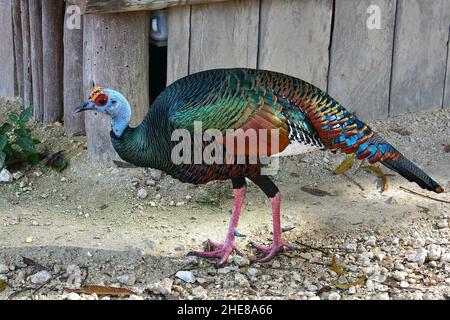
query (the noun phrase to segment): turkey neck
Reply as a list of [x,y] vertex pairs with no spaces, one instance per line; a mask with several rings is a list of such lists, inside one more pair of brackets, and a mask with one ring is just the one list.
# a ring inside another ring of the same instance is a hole
[[156,105],[152,105],[142,123],[135,128],[127,127],[119,138],[111,130],[111,139],[113,147],[122,159],[137,166],[154,168],[164,170],[171,163],[170,159],[171,151],[170,147],[171,143],[170,138],[171,136],[167,119],[164,113],[164,108],[160,108]]

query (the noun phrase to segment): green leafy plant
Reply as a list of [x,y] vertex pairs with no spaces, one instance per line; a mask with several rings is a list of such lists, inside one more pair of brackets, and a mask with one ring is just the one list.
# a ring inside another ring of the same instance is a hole
[[40,141],[32,137],[30,131],[26,126],[26,124],[30,119],[32,115],[32,106],[23,110],[20,114],[12,113],[8,114],[8,121],[4,123],[0,126],[0,168],[23,163],[37,164],[39,160],[39,155],[36,149],[36,145],[40,143]]

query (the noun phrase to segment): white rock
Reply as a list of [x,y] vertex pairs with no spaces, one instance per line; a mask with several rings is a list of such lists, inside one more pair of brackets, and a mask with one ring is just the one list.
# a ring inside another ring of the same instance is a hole
[[219,268],[217,271],[218,274],[227,274],[233,271],[237,270],[237,267],[233,266],[225,266],[227,267]]
[[190,283],[194,283],[196,279],[192,272],[188,271],[179,271],[174,275],[178,278],[184,281],[185,282]]
[[450,263],[450,253],[444,253],[446,254],[442,254],[440,258],[440,260],[441,262],[445,262]]
[[130,295],[130,298],[129,296],[128,300],[132,300],[135,301],[133,300],[139,301],[144,300],[144,298],[140,296],[134,295]]
[[395,271],[393,274],[393,278],[398,281],[404,281],[406,279],[407,273],[408,272],[400,271]]
[[195,300],[196,299],[203,300],[207,299],[207,293],[206,288],[205,290],[202,286],[198,286],[192,289],[192,294]]
[[371,297],[372,300],[390,300],[390,298],[388,292],[384,292],[382,293],[376,294],[372,296]]
[[247,275],[252,278],[256,277],[257,273],[258,275],[259,270],[255,268],[249,268],[247,271]]
[[423,250],[422,250],[413,254],[408,257],[408,261],[417,263],[422,264],[424,263],[427,257],[427,251]]
[[370,236],[364,243],[364,245],[374,247],[376,244],[376,237],[374,236]]
[[249,282],[245,276],[243,274],[239,273],[235,273],[235,280],[236,284],[237,284],[241,287],[248,287],[250,286]]
[[8,267],[9,266],[3,265],[5,264],[0,264],[0,274],[5,274],[9,272],[10,271]]
[[369,279],[369,280],[366,281],[366,287],[368,291],[374,291],[375,289],[373,281]]
[[233,262],[240,267],[246,266],[250,264],[250,260],[248,258],[241,256],[235,255],[237,256],[233,256]]
[[149,168],[148,170],[148,174],[150,178],[156,181],[160,181],[162,177],[162,171],[155,169]]
[[67,296],[67,300],[74,300],[72,301],[80,300],[81,298],[79,294],[74,292],[72,292]]
[[439,221],[438,220],[437,227],[440,229],[448,228],[448,223],[447,219],[443,219]]
[[432,244],[427,247],[428,251],[428,259],[432,261],[436,261],[440,259],[442,252],[442,248],[438,245]]
[[0,173],[0,182],[3,183],[9,183],[13,181],[13,177],[11,173],[5,168],[6,169],[1,170]]
[[122,275],[117,277],[117,280],[121,283],[130,286],[134,285],[136,281],[136,276],[133,274],[129,274],[125,275]]
[[328,296],[328,300],[340,300],[341,298],[341,296],[336,292],[331,292]]
[[345,249],[349,251],[354,252],[357,250],[357,244],[355,243],[350,243],[346,245],[345,248]]
[[52,278],[51,274],[47,271],[43,270],[35,274],[30,277],[30,281],[34,284],[36,284],[40,285],[45,283],[48,281]]
[[348,294],[351,295],[357,294],[356,293],[356,288],[355,286],[351,286],[348,290]]
[[408,288],[409,287],[409,283],[406,281],[401,281],[400,283],[400,287],[403,288]]
[[173,282],[173,280],[169,278],[166,278],[162,280],[161,281],[151,285],[146,289],[156,294],[161,294],[165,296],[171,294],[172,290]]
[[23,177],[24,173],[22,171],[18,171],[13,173],[13,178],[14,180],[18,180]]
[[145,199],[148,195],[148,193],[145,188],[140,188],[138,191],[137,196],[141,199]]
[[395,237],[391,239],[390,243],[393,245],[398,245],[400,240],[398,237]]

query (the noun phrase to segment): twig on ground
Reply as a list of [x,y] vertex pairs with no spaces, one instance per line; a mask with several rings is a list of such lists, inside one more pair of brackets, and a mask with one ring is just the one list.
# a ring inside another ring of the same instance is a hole
[[422,197],[432,200],[444,203],[446,203],[450,204],[450,201],[445,200],[432,197],[415,191],[409,189],[401,186],[399,188],[405,191]]

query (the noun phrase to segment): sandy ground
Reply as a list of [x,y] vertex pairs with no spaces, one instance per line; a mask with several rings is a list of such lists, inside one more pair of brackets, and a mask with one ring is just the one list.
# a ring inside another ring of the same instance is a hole
[[[137,294],[134,298],[168,298],[172,299],[213,298],[325,299],[336,293],[340,299],[395,298],[413,299],[417,289],[431,299],[446,299],[449,295],[449,263],[443,258],[450,250],[449,226],[436,226],[450,214],[450,204],[429,199],[405,192],[400,186],[446,201],[450,201],[450,155],[443,147],[450,144],[450,110],[440,110],[368,123],[446,188],[446,193],[439,195],[429,193],[398,176],[388,177],[389,191],[382,193],[380,179],[374,174],[358,169],[359,163],[344,176],[335,176],[331,172],[345,159],[343,155],[322,152],[283,159],[281,172],[274,178],[283,195],[282,220],[283,227],[296,227],[284,235],[295,245],[297,250],[282,256],[270,264],[249,266],[246,261],[232,263],[236,268],[219,272],[207,262],[185,257],[189,251],[201,248],[205,239],[222,240],[225,235],[232,203],[232,190],[229,182],[216,182],[197,187],[181,183],[169,177],[153,180],[146,169],[107,168],[87,161],[86,138],[66,135],[60,125],[45,126],[33,124],[33,132],[52,153],[63,150],[70,161],[69,167],[60,174],[41,165],[31,168],[17,181],[0,185],[0,263],[8,267],[3,276],[8,285],[0,297],[67,299],[67,266],[74,265],[81,269],[83,283],[131,287]],[[248,237],[236,240],[247,258],[252,258],[256,255],[247,245],[250,241],[268,243],[271,236],[271,218],[269,205],[262,193],[254,185],[250,185],[247,200],[238,229]],[[385,256],[402,262],[416,274],[415,267],[431,272],[437,280],[413,282],[405,288],[388,286],[390,290],[372,289],[370,283],[372,274],[388,274],[382,283],[390,279],[390,272],[404,272],[385,266]],[[330,265],[332,254],[337,254],[343,265],[368,277],[367,283],[355,285],[356,294],[332,285],[331,279],[337,275]],[[21,257],[33,259],[50,271],[53,279],[41,288],[29,279],[37,270],[24,264]],[[145,289],[164,278],[175,280],[170,294],[162,295]],[[441,249],[438,259],[429,256],[419,263],[408,257],[419,249],[430,252],[430,244]],[[203,280],[190,284],[173,276],[179,270],[187,270],[187,264],[193,275]],[[321,189],[332,195],[321,197],[302,191],[303,186]],[[0,121],[4,116],[5,108],[18,108],[17,102],[0,101]],[[128,282],[118,276],[131,274],[136,280]],[[141,187],[149,194],[143,199],[137,195]],[[278,283],[273,273],[283,276],[283,272],[288,274]],[[356,250],[344,249],[353,242],[358,246]],[[259,273],[259,277],[248,274],[254,267]],[[382,269],[372,272],[363,268],[376,267]],[[368,253],[369,262],[359,256]],[[370,243],[371,237],[376,237],[376,245]],[[304,244],[320,249],[305,248]],[[393,252],[388,246],[397,246]],[[307,288],[316,285],[316,291]],[[392,242],[397,237],[400,243]]]

